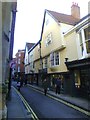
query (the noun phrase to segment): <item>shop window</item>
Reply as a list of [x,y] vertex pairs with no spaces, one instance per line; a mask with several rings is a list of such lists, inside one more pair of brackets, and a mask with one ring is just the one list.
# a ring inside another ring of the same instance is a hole
[[75,71],[74,76],[75,74],[75,86],[79,88],[80,86],[80,75],[79,71]]

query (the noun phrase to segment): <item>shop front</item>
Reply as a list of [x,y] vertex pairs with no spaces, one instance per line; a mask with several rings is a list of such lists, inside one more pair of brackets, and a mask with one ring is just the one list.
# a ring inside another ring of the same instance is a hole
[[75,91],[73,92],[75,92],[77,96],[88,98],[90,98],[90,58],[84,58],[86,59],[77,60],[69,62],[67,62],[65,63],[69,71],[72,71],[74,84],[75,86],[75,90],[74,88]]
[[61,83],[60,90],[61,88],[61,93],[65,92],[64,91],[64,79],[65,73],[50,73],[48,74],[49,88],[50,90],[55,91],[56,88],[55,87],[57,79],[60,78]]

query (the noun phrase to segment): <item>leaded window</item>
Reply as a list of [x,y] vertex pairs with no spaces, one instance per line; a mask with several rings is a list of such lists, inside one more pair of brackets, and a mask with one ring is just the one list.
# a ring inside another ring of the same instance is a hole
[[56,52],[55,55],[55,65],[59,65],[59,52]]

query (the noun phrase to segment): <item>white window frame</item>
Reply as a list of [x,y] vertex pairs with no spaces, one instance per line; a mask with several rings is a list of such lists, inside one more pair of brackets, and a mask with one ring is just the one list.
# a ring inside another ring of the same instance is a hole
[[46,37],[45,43],[46,41],[46,46],[49,46],[52,42],[52,33],[50,32]]
[[[55,65],[59,65],[59,52],[55,52]],[[57,57],[57,58],[56,59],[56,57]]]
[[[86,31],[89,36],[86,38],[85,36],[85,44],[88,42],[90,42],[90,37],[89,33],[90,35],[90,31],[86,30],[88,31]],[[88,26],[88,27],[84,29],[84,36],[85,34],[85,30],[89,28],[90,30],[90,26]],[[86,48],[87,54],[90,54],[90,52],[87,51],[87,46]]]
[[[90,41],[90,39],[86,40],[86,38],[85,38],[85,29],[87,29],[88,28],[88,26],[84,26],[81,30],[80,29],[78,33],[79,33],[79,39],[80,39],[80,34],[81,34],[82,43],[80,42],[81,54],[82,54],[82,58],[85,58],[86,56],[90,55],[90,53],[87,52],[87,48],[86,48],[86,42]],[[82,46],[82,49],[81,46]],[[89,27],[90,27],[90,26]]]
[[[57,52],[52,52],[50,55],[50,65],[52,66],[56,66],[60,65],[60,58],[59,51],[55,51]],[[58,53],[58,59],[56,58],[56,54]],[[58,61],[58,65],[56,61],[57,59]]]

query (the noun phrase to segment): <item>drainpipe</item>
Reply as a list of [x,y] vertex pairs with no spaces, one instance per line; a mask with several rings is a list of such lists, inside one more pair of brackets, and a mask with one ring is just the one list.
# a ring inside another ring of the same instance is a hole
[[43,70],[43,63],[41,53],[41,40],[39,46],[40,44],[40,60],[41,66],[41,70]]

